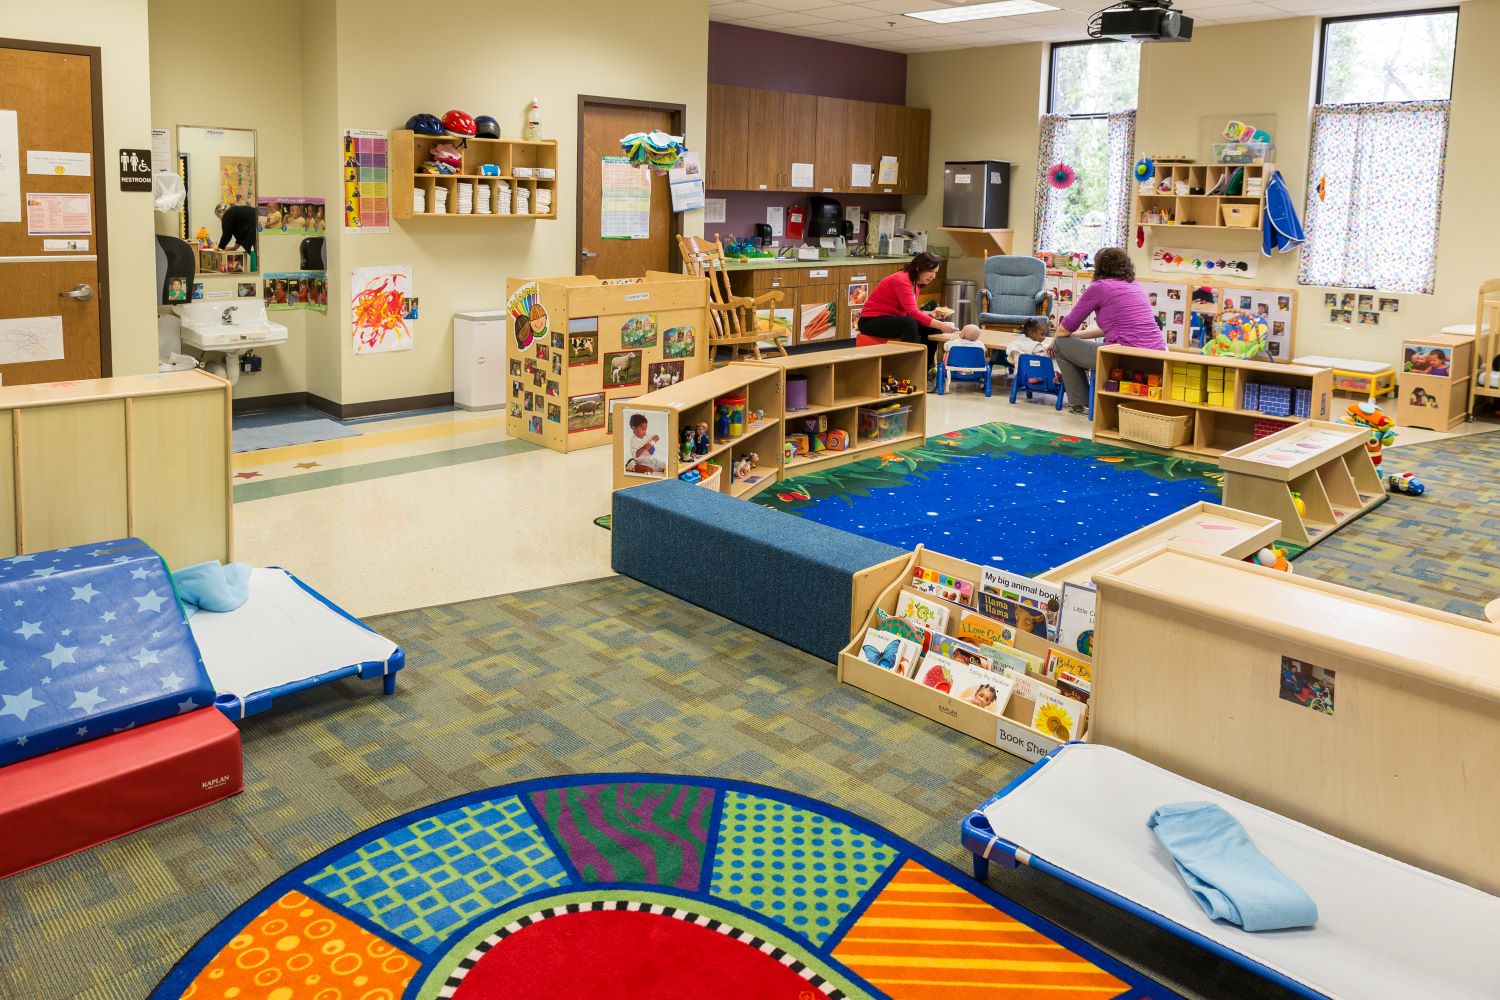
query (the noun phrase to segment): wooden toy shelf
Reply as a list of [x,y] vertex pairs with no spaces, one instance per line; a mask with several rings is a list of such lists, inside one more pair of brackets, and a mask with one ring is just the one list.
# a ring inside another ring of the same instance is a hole
[[[1206,356],[1189,360],[1184,354],[1106,345],[1098,349],[1093,437],[1096,442],[1177,455],[1185,458],[1216,460],[1226,452],[1254,441],[1267,422],[1288,425],[1309,419],[1326,420],[1330,415],[1332,372],[1325,369]],[[1120,410],[1122,406],[1160,415],[1188,418],[1188,439],[1173,447],[1157,446],[1126,437],[1121,433]],[[1245,386],[1251,383],[1306,390],[1312,394],[1308,416],[1278,415],[1241,408]],[[1174,386],[1173,368],[1184,365],[1221,372],[1224,406],[1172,397]],[[1122,368],[1127,378],[1135,372],[1158,378],[1160,393],[1156,398],[1103,389],[1114,368]]]
[[[1137,185],[1132,223],[1148,229],[1184,228],[1249,232],[1259,238],[1266,184],[1275,166],[1269,163],[1251,164],[1180,163],[1159,165],[1152,181]],[[1236,170],[1244,171],[1236,194],[1208,193],[1225,185]],[[1179,194],[1181,184],[1193,193]],[[1166,191],[1160,190],[1163,183],[1169,185]]]
[[[1364,427],[1310,420],[1226,453],[1218,459],[1225,473],[1224,505],[1278,519],[1282,524],[1281,538],[1307,548],[1387,500],[1380,477],[1365,447],[1370,432]],[[1300,512],[1293,498],[1295,492],[1303,502],[1304,510]]]
[[[787,375],[802,375],[808,379],[807,408],[784,413],[785,436],[803,432],[802,421],[810,417],[827,416],[828,430],[844,430],[850,443],[844,450],[810,453],[785,461],[784,475],[789,476],[815,468],[826,468],[869,457],[870,453],[924,445],[925,441],[926,353],[921,345],[887,344],[873,347],[814,352],[762,360],[752,363],[777,367]],[[894,401],[910,407],[904,434],[876,441],[860,437],[859,408],[885,405]],[[887,375],[911,381],[917,391],[905,394],[882,394],[879,386]]]
[[[492,139],[418,135],[407,129],[392,132],[390,181],[392,214],[395,218],[532,219],[557,219],[557,190],[558,146],[555,140]],[[539,189],[552,192],[551,209],[546,213],[499,213],[500,185],[502,181],[510,184],[513,210],[518,189],[528,190],[530,207],[535,209]],[[445,175],[421,173],[419,167],[429,159],[433,146],[450,143],[461,151],[463,160],[459,173]],[[458,213],[458,187],[460,183],[489,187],[491,214],[474,212],[463,214]],[[552,178],[515,176],[515,169],[552,171]],[[437,188],[447,189],[447,211],[435,212]],[[414,211],[414,189],[425,191],[425,211]],[[486,175],[480,170],[483,165],[494,165],[499,173]]]

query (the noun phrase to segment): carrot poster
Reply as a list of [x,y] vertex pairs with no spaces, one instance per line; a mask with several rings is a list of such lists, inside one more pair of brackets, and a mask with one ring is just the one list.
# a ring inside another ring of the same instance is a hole
[[412,349],[414,321],[416,317],[417,302],[413,292],[412,268],[408,265],[356,267],[352,272],[351,289],[352,349],[355,356]]

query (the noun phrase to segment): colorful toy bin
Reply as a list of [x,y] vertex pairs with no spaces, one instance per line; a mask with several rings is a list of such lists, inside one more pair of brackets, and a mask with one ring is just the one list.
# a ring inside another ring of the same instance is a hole
[[744,433],[746,424],[747,400],[745,396],[726,396],[717,398],[715,405],[715,418],[719,437],[736,438]]

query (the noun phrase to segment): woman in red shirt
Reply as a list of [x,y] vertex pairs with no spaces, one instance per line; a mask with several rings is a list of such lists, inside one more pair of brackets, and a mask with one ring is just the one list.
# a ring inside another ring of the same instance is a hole
[[957,326],[936,319],[917,308],[917,291],[935,278],[941,259],[933,253],[923,252],[914,257],[905,268],[882,279],[870,294],[863,307],[858,323],[857,346],[869,346],[894,341],[909,343],[926,343],[928,352],[928,368],[932,368],[937,343],[926,340],[929,333],[956,332]]

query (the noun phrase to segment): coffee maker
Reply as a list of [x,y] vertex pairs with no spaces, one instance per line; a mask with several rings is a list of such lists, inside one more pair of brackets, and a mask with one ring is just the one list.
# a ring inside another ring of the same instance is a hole
[[811,235],[817,238],[820,246],[841,254],[846,251],[845,230],[842,205],[838,200],[819,196],[813,196],[809,198]]

